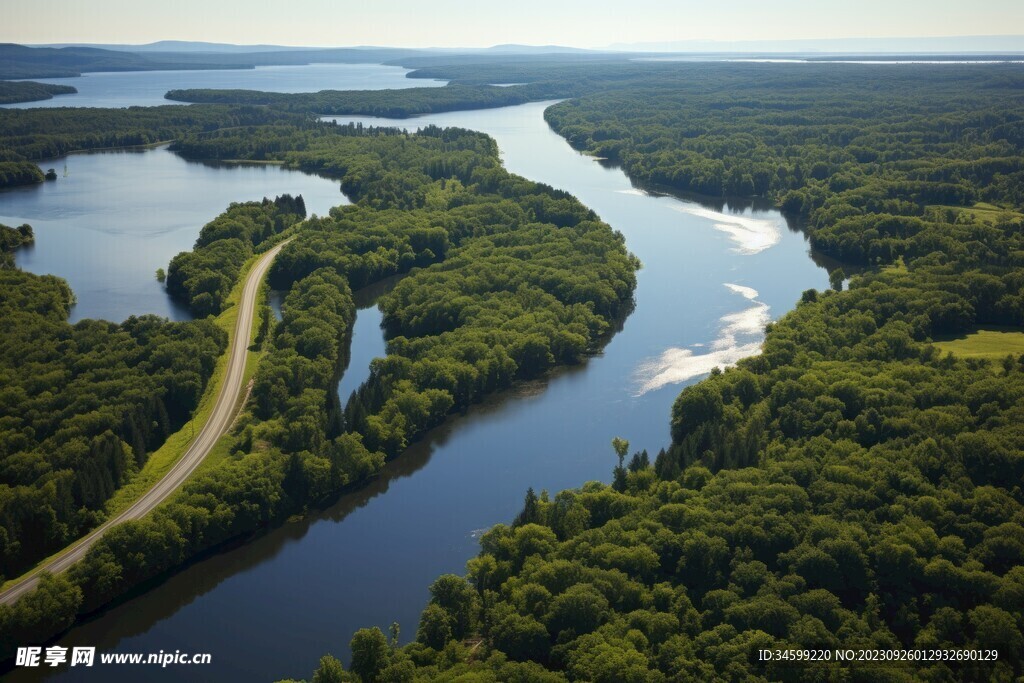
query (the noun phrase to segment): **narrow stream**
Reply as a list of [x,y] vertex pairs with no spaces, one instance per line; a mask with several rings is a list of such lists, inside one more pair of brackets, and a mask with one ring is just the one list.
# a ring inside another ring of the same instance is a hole
[[[772,209],[699,204],[637,191],[620,169],[606,167],[572,150],[543,120],[544,102],[508,108],[444,114],[397,122],[402,128],[431,123],[481,130],[495,137],[510,171],[570,191],[626,236],[627,245],[641,260],[635,309],[603,350],[586,363],[518,387],[452,419],[387,466],[382,476],[321,514],[286,525],[245,544],[202,560],[140,595],[71,630],[60,641],[61,646],[92,645],[104,652],[210,652],[214,663],[201,671],[206,680],[266,680],[307,676],[326,651],[348,660],[348,641],[356,628],[400,622],[403,642],[411,640],[432,579],[445,572],[463,573],[466,560],[476,553],[478,533],[496,523],[510,521],[521,506],[526,487],[554,492],[592,480],[609,480],[615,457],[609,441],[617,435],[654,454],[669,441],[669,410],[680,389],[717,366],[757,352],[765,323],[789,310],[806,288],[827,286],[827,274],[810,257],[804,235],[789,228],[780,214]],[[365,372],[360,366],[382,350],[379,325],[370,308],[358,312],[349,373]],[[138,680],[138,670],[119,668],[63,670],[59,680]],[[147,680],[195,680],[195,670],[171,667],[146,671]],[[32,680],[26,673],[24,668],[10,680]],[[342,381],[342,402],[351,382]],[[363,117],[363,123],[388,123]]]

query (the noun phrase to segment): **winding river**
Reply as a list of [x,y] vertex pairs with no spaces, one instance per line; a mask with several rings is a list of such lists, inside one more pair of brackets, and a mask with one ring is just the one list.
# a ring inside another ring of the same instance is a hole
[[[403,643],[413,638],[430,582],[442,572],[460,572],[476,550],[478,533],[496,523],[509,521],[520,509],[526,487],[555,492],[594,479],[609,481],[615,458],[609,440],[618,435],[654,454],[669,441],[669,410],[680,389],[712,369],[757,352],[765,323],[790,309],[805,288],[827,286],[827,274],[810,257],[806,240],[773,209],[700,204],[638,191],[623,173],[576,152],[546,126],[542,112],[551,103],[534,103],[501,109],[450,113],[394,122],[405,129],[426,124],[472,128],[494,136],[510,171],[569,191],[625,235],[629,249],[641,259],[635,309],[601,352],[584,364],[520,386],[453,418],[388,466],[381,477],[322,512],[206,558],[66,633],[59,645],[95,645],[100,652],[210,652],[214,662],[199,672],[190,667],[145,668],[146,680],[263,680],[307,676],[324,652],[348,659],[348,640],[358,627],[401,623]],[[341,390],[343,402],[365,374],[367,360],[384,353],[379,312],[371,306],[358,311],[351,360]],[[139,667],[68,668],[54,677],[60,680],[139,680]],[[364,117],[343,117],[374,124],[392,122]],[[32,680],[23,668],[11,680]]]

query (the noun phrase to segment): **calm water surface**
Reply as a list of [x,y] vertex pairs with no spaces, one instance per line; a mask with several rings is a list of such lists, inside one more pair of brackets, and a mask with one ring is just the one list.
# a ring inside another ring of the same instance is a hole
[[292,93],[326,90],[367,90],[443,86],[448,81],[428,79],[410,79],[405,77],[410,70],[400,67],[377,64],[313,64],[307,65],[265,66],[243,70],[201,70],[87,73],[79,77],[31,79],[37,82],[70,85],[78,89],[78,94],[58,95],[49,100],[4,105],[13,108],[54,107],[111,107],[150,106],[181,103],[164,99],[165,92],[174,89],[199,88],[221,89],[226,88]]
[[[636,191],[623,173],[575,152],[542,120],[546,102],[494,110],[451,113],[397,123],[407,128],[430,123],[478,129],[496,137],[509,170],[572,192],[626,237],[627,245],[642,261],[635,309],[601,352],[584,364],[519,387],[453,419],[388,466],[380,478],[323,513],[272,531],[249,543],[199,562],[137,597],[68,632],[59,643],[126,652],[174,651],[213,653],[213,665],[201,671],[207,680],[264,680],[307,676],[325,651],[348,659],[348,641],[356,628],[401,622],[403,643],[413,638],[430,582],[443,572],[463,573],[465,561],[476,553],[479,531],[515,516],[528,486],[555,491],[595,479],[608,481],[615,459],[609,440],[618,435],[654,453],[669,442],[669,410],[679,390],[711,369],[757,350],[764,323],[791,308],[803,289],[828,286],[826,274],[810,258],[804,236],[789,229],[778,212],[702,205]],[[357,317],[350,371],[382,351],[378,320],[364,310]],[[137,680],[138,672],[114,669],[68,669],[59,680]],[[179,667],[145,672],[151,680],[193,680],[197,672]]]
[[[308,212],[326,215],[332,206],[348,203],[337,182],[269,165],[212,165],[186,161],[162,147],[140,151],[117,151],[77,154],[39,164],[44,169],[52,167],[59,171],[57,181],[0,191],[0,223],[14,227],[28,222],[35,229],[35,246],[16,251],[16,261],[22,269],[41,274],[54,274],[67,279],[78,299],[70,319],[101,318],[118,322],[133,314],[153,313],[175,319],[188,319],[189,312],[166,295],[163,285],[155,280],[156,268],[165,268],[175,254],[191,249],[202,226],[224,211],[231,202],[257,200],[286,193],[303,195]],[[69,175],[62,175],[66,163]]]

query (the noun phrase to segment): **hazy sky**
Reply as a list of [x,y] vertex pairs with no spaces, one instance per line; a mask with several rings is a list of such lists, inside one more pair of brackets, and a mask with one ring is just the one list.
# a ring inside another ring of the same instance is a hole
[[613,3],[600,0],[420,0],[159,0],[36,0],[32,2],[2,0],[0,42],[36,43],[69,42],[145,43],[163,39],[198,40],[217,42],[331,46],[357,45],[482,47],[503,43],[555,44],[600,48],[613,43],[702,39],[726,40],[1024,34],[1024,0],[625,0]]

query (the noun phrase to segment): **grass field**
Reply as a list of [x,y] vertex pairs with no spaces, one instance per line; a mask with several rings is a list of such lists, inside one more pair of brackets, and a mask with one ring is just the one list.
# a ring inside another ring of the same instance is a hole
[[973,214],[974,218],[981,222],[989,225],[993,225],[1001,218],[1005,217],[1015,220],[1019,220],[1024,219],[1024,214],[1019,212],[997,206],[989,203],[980,202],[971,207],[962,207],[942,205],[935,205],[931,208],[937,208],[951,210],[958,213],[965,213]]
[[1011,354],[1024,354],[1024,332],[1019,328],[1006,327],[1006,328],[992,327],[988,328],[980,328],[973,332],[955,337],[946,337],[936,340],[934,345],[941,350],[963,358],[1001,359]]

